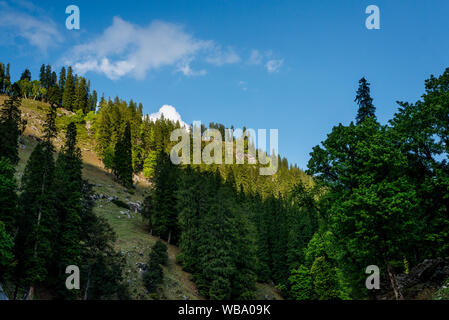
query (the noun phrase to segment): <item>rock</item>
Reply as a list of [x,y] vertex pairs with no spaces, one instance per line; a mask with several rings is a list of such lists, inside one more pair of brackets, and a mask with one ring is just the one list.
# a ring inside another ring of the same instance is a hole
[[137,268],[143,271],[146,271],[147,269],[147,264],[142,262],[137,262],[136,264]]
[[437,258],[435,259],[426,259],[421,263],[412,268],[408,274],[400,274],[396,276],[397,283],[400,290],[406,299],[414,299],[424,288],[428,288],[434,290],[438,289],[449,276],[449,258]]
[[142,205],[141,202],[137,201],[138,202],[127,202],[128,205],[131,211],[135,213],[140,213],[142,209]]

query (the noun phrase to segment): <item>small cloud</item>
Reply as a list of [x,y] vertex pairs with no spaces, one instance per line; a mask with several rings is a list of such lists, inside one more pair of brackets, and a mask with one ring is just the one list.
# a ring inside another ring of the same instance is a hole
[[188,125],[183,121],[182,120],[181,116],[173,106],[169,105],[163,105],[158,112],[152,114],[148,116],[151,121],[155,121],[161,118],[163,114],[164,118],[172,121],[176,123],[178,120],[182,128],[183,127],[188,127]]
[[225,64],[232,64],[240,62],[241,60],[240,56],[235,52],[233,48],[229,47],[224,51],[221,50],[221,46],[220,48],[219,46],[214,49],[215,52],[213,54],[206,58],[206,61],[211,64],[218,65],[216,66],[221,66]]
[[252,50],[249,58],[248,63],[253,65],[257,65],[261,64],[263,59],[263,55],[257,50],[253,49],[255,50]]
[[2,37],[7,37],[10,39],[21,38],[25,39],[33,46],[37,47],[40,51],[45,53],[47,49],[60,43],[63,42],[63,38],[58,28],[53,20],[46,16],[39,14],[41,10],[31,3],[26,1],[15,1],[16,4],[24,9],[34,13],[38,13],[38,16],[34,16],[26,12],[13,8],[5,2],[0,1],[0,29],[2,33]]
[[184,61],[178,64],[178,68],[177,71],[182,73],[186,76],[201,76],[206,75],[207,71],[203,69],[204,70],[192,70],[191,66],[190,65],[191,59]]
[[243,91],[247,91],[248,90],[247,86],[247,82],[245,81],[239,81],[238,85]]
[[282,67],[284,60],[282,59],[278,60],[269,60],[266,64],[265,66],[267,70],[269,73],[273,73],[278,72],[281,67]]

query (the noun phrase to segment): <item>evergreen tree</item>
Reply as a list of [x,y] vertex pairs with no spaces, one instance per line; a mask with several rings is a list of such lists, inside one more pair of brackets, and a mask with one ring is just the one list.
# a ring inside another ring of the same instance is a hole
[[0,93],[4,93],[5,91],[5,65],[2,63],[0,63]]
[[64,108],[71,111],[73,110],[75,86],[71,67],[68,67],[67,76],[65,84],[64,89],[62,100],[62,104],[63,108]]
[[115,146],[113,166],[113,171],[118,180],[126,187],[132,187],[132,176],[133,172],[132,165],[131,139],[130,125],[128,121],[122,136]]
[[23,73],[21,75],[20,80],[24,80],[31,81],[31,73],[29,69],[25,69]]
[[167,240],[170,245],[172,240],[177,241],[178,237],[177,217],[175,193],[177,184],[177,172],[168,155],[162,152],[161,152],[158,157],[156,169],[153,181],[154,185],[153,196],[153,204],[152,227],[154,232],[161,237]]
[[66,70],[64,66],[61,69],[59,76],[59,82],[58,84],[61,91],[63,93],[65,88],[66,78]]
[[14,164],[18,162],[18,140],[21,133],[21,114],[20,110],[21,102],[18,91],[19,91],[18,87],[15,83],[14,88],[14,93],[6,100],[0,110],[0,157],[6,157]]
[[355,100],[359,107],[356,119],[357,123],[358,124],[365,120],[368,116],[376,119],[375,113],[376,109],[373,104],[373,100],[370,95],[370,85],[364,77],[359,82],[359,88],[358,88]]
[[[14,243],[10,235],[6,231],[4,224],[1,220],[0,223],[0,283],[5,279],[10,268],[11,264],[13,260],[13,253],[12,251]],[[0,287],[1,290],[1,284]]]
[[81,274],[80,278],[83,279],[81,283],[81,298],[85,300],[116,299],[129,299],[128,291],[126,286],[123,282],[123,272],[125,264],[125,258],[120,254],[115,252],[114,248],[114,244],[116,240],[116,235],[111,227],[104,218],[97,216],[92,210],[95,204],[92,198],[92,186],[84,182],[83,187],[83,201],[81,219],[81,235],[80,244],[82,245],[80,270]]
[[58,269],[57,282],[60,288],[60,295],[63,297],[73,297],[73,292],[67,292],[64,286],[65,272],[65,268],[70,265],[79,265],[81,256],[80,234],[81,218],[81,202],[83,182],[81,173],[82,167],[81,151],[76,146],[76,137],[77,133],[75,124],[72,122],[67,126],[66,142],[56,162],[54,183],[55,183],[56,208],[58,216],[58,238],[56,250],[56,261],[58,261]]
[[40,143],[34,149],[27,163],[22,179],[21,188],[22,192],[20,196],[21,214],[18,220],[18,228],[19,232],[16,239],[15,248],[15,255],[18,259],[17,276],[17,286],[24,288],[29,287],[28,297],[32,299],[35,285],[43,282],[47,279],[49,267],[53,257],[53,248],[56,238],[56,218],[53,185],[54,166],[53,153],[52,148],[49,148],[47,143]]
[[44,88],[46,88],[48,87],[46,73],[46,68],[45,64],[42,64],[40,69],[39,80],[41,84]]
[[17,209],[18,200],[16,190],[17,192],[17,187],[14,175],[15,171],[14,167],[10,163],[9,159],[2,157],[0,159],[0,219],[9,235],[13,236],[15,231],[16,223],[16,219],[18,208]]

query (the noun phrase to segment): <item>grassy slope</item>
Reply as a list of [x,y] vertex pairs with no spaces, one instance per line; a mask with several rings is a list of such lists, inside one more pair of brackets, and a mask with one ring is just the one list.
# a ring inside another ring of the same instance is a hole
[[[106,218],[117,234],[116,248],[126,254],[127,264],[125,271],[125,277],[130,285],[132,299],[151,299],[143,286],[137,264],[139,262],[146,262],[150,249],[159,238],[150,235],[146,229],[146,225],[139,214],[132,213],[130,219],[119,212],[124,210],[105,200],[99,200],[94,210],[98,215]],[[134,194],[130,194],[121,186],[115,182],[111,174],[106,172],[94,151],[94,140],[88,133],[84,124],[78,127],[80,140],[79,145],[82,151],[84,164],[83,175],[94,187],[95,193],[116,196],[123,201],[143,201],[149,187],[148,183],[142,182],[138,183]],[[195,285],[191,280],[191,275],[183,271],[181,266],[176,263],[176,257],[180,249],[169,244],[168,249],[169,260],[167,265],[164,269],[164,282],[159,293],[159,299],[204,299],[197,294]],[[20,152],[20,160],[17,171],[17,177],[19,182],[29,156],[37,143],[35,137],[40,137],[42,132],[42,125],[48,105],[32,100],[22,100],[22,116],[26,118],[28,122],[22,141]],[[280,295],[272,286],[265,284],[257,284],[257,299],[263,299],[267,296],[271,299],[281,299]],[[58,110],[58,116],[59,120],[72,115],[64,110]],[[54,140],[57,148],[63,143],[62,133]],[[0,95],[0,106],[6,97]]]

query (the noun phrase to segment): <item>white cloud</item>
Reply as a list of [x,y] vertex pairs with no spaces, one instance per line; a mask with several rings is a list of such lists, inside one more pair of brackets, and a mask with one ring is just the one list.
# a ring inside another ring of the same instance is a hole
[[271,73],[278,72],[281,67],[282,67],[284,60],[282,59],[280,60],[269,60],[265,65],[268,72]]
[[241,60],[240,56],[236,53],[234,49],[230,47],[227,48],[226,51],[222,51],[221,47],[217,45],[214,49],[214,53],[210,55],[210,56],[206,58],[206,61],[212,64],[219,66],[221,66],[225,64],[232,64],[240,62]]
[[238,85],[243,91],[247,91],[248,90],[247,83],[246,81],[240,81],[239,80]]
[[[180,26],[156,20],[146,27],[141,27],[130,23],[118,17],[114,17],[113,24],[104,31],[102,35],[85,44],[78,45],[68,52],[68,57],[63,63],[73,64],[75,71],[81,74],[91,71],[103,73],[110,79],[116,79],[129,74],[139,79],[143,79],[148,71],[178,63],[195,55],[201,50],[208,48],[212,45],[210,41],[197,40],[183,30]],[[185,72],[189,71],[184,67]]]
[[188,33],[179,25],[161,21],[155,21],[145,27],[137,26],[118,17],[114,17],[112,25],[99,36],[86,43],[78,45],[67,52],[67,58],[63,60],[63,64],[72,64],[77,73],[82,74],[91,71],[103,73],[110,79],[118,79],[126,75],[130,75],[138,79],[144,79],[147,72],[172,65],[176,70],[187,76],[197,76],[206,74],[206,70],[192,70],[191,63],[195,60],[203,60],[209,64],[220,65],[240,62],[240,56],[231,48],[222,51],[221,46],[209,40],[201,40]]
[[[56,24],[48,17],[38,14],[38,16],[34,16],[28,13],[20,11],[9,6],[6,2],[0,1],[0,29],[3,37],[7,37],[12,40],[19,38],[26,39],[31,45],[36,47],[40,50],[45,53],[49,47],[55,46],[63,41],[63,38]],[[40,10],[31,3],[24,1],[15,1],[18,5],[27,10],[36,13],[40,13]]]
[[186,59],[186,60],[179,63],[177,71],[182,73],[186,76],[202,76],[206,74],[207,73],[206,70],[202,69],[203,70],[193,70],[190,65],[192,59]]
[[255,50],[252,50],[249,58],[248,63],[253,65],[257,65],[261,64],[263,59],[263,55],[257,50],[253,49]]
[[181,116],[173,106],[169,105],[163,105],[158,112],[149,115],[149,119],[152,121],[157,121],[155,120],[161,119],[162,115],[163,115],[165,119],[168,119],[174,122],[180,121],[179,122],[182,128],[183,127],[188,127],[188,125],[183,121],[182,120]]

